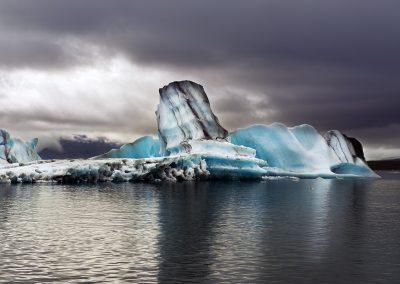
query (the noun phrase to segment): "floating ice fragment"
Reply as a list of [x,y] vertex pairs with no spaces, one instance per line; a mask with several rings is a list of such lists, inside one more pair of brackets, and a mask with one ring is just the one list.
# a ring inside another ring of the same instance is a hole
[[25,142],[20,139],[10,137],[9,133],[5,130],[0,129],[0,164],[19,163],[23,163],[38,160],[40,160],[40,158],[36,151],[36,148],[38,141],[37,137],[27,142]]

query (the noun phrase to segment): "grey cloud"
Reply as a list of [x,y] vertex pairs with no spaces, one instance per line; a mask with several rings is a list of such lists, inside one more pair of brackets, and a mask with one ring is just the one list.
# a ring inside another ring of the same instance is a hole
[[27,29],[33,32],[47,32],[57,36],[72,35],[89,39],[127,53],[136,59],[157,64],[162,63],[189,65],[215,62],[248,61],[267,63],[272,59],[301,62],[309,64],[318,62],[386,69],[389,66],[395,69],[399,62],[398,51],[400,43],[397,12],[400,7],[398,1],[383,0],[378,3],[372,0],[362,1],[267,1],[203,1],[199,2],[187,1],[77,1],[43,0],[27,2],[15,0],[1,2],[1,17],[4,23],[15,29]]
[[68,56],[63,52],[62,48],[53,42],[45,41],[39,37],[31,39],[21,38],[16,38],[9,36],[8,38],[0,37],[0,63],[5,66],[12,68],[31,66],[47,66],[49,67],[63,65],[68,61]]
[[60,131],[64,130],[77,132],[84,131],[88,132],[95,131],[112,131],[116,129],[122,132],[133,132],[142,135],[156,132],[156,128],[155,115],[146,113],[139,110],[132,111],[132,109],[126,110],[121,110],[118,114],[108,113],[104,113],[104,117],[95,116],[91,113],[87,113],[86,115],[79,117],[65,115],[61,115],[59,110],[55,109],[51,110],[41,110],[37,108],[32,108],[32,110],[23,112],[11,111],[4,112],[0,110],[0,120],[3,126],[12,126],[14,130],[34,129],[43,132],[55,130]]

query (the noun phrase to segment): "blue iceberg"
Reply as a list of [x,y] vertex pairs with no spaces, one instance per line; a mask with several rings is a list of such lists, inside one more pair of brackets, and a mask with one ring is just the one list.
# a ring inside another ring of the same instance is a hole
[[135,159],[142,158],[152,158],[161,156],[161,145],[160,140],[151,136],[145,136],[138,139],[131,143],[125,144],[118,149],[113,149],[106,153],[92,158],[93,159],[121,158],[131,158]]
[[338,131],[330,131],[323,137],[314,127],[305,124],[293,127],[287,127],[280,123],[274,123],[270,125],[253,125],[249,127],[237,130],[230,134],[231,143],[252,148],[256,150],[256,158],[262,159],[268,163],[269,171],[269,175],[284,175],[302,177],[325,177],[348,176],[378,177],[365,163],[363,151],[359,146],[355,147],[350,139]]
[[36,148],[38,141],[37,137],[26,142],[20,139],[16,138],[12,138],[9,133],[5,130],[0,129],[0,164],[23,163],[40,160],[41,159],[36,151]]
[[[26,142],[16,139],[10,139],[8,133],[1,131],[0,142],[0,164],[9,164],[0,166],[0,182],[34,182],[39,181],[64,182],[133,181],[147,180],[157,181],[161,180],[176,181],[210,178],[221,179],[253,179],[272,178],[276,176],[284,176],[305,178],[378,177],[366,164],[362,146],[359,141],[336,130],[332,130],[322,135],[313,127],[305,124],[293,127],[288,127],[279,123],[268,125],[253,125],[230,133],[222,127],[212,110],[207,96],[202,86],[190,81],[171,82],[159,90],[160,100],[156,113],[158,128],[158,138],[146,136],[96,157],[85,160],[63,160],[41,161],[35,150],[37,140]],[[9,163],[32,162],[23,166]]]
[[291,176],[308,178],[321,177],[331,178],[338,177],[378,177],[366,164],[361,143],[356,139],[345,135],[336,130],[328,131],[325,135],[321,135],[314,127],[305,124],[293,127],[288,127],[280,123],[274,123],[270,125],[253,125],[230,133],[220,125],[218,119],[212,110],[206,94],[202,86],[190,81],[171,82],[159,90],[160,96],[160,102],[156,111],[158,127],[158,139],[147,136],[95,158],[143,158],[184,156],[191,161],[193,156],[200,157],[206,164],[211,177],[218,178],[258,178],[270,176]]

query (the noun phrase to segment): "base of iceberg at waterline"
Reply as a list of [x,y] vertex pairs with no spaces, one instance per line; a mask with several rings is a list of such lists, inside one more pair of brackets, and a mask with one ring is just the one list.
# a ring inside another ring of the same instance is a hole
[[[327,178],[366,177],[364,172],[348,174],[345,168],[343,175],[338,167],[338,173],[320,172],[301,173],[282,170],[281,168],[269,167],[265,161],[260,159],[247,157],[235,157],[227,155],[193,154],[185,154],[174,156],[138,159],[122,158],[83,160],[60,160],[38,161],[25,164],[12,164],[0,166],[0,183],[33,183],[40,182],[63,183],[82,183],[144,181],[184,181],[214,179],[260,179],[273,176],[291,177],[312,178],[320,177]],[[354,165],[345,165],[351,167]]]
[[192,154],[185,154],[174,156],[138,159],[122,158],[78,160],[63,160],[41,161],[33,162],[25,164],[12,164],[0,167],[0,182],[15,183],[53,182],[64,183],[91,183],[113,181],[113,182],[130,181],[158,181],[156,180],[177,181],[218,178],[227,178],[231,179],[250,178],[260,178],[267,173],[265,161],[254,158],[241,158],[224,155]]

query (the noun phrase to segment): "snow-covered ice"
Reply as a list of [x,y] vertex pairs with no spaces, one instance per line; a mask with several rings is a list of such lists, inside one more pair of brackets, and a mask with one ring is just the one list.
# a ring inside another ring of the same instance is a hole
[[202,179],[213,178],[260,178],[266,174],[265,161],[254,158],[245,158],[239,159],[230,156],[215,154],[216,155],[198,154],[184,154],[176,156],[138,159],[124,158],[93,159],[59,160],[37,161],[24,164],[11,164],[0,167],[0,183],[21,183],[44,182],[75,183],[89,183],[111,181],[117,182],[124,181],[157,181],[165,180],[170,181]]

